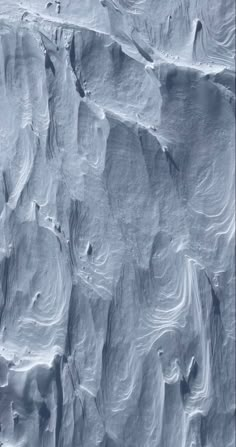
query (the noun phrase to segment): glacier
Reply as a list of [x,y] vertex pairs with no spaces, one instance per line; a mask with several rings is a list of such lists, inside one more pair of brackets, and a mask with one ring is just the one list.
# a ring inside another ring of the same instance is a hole
[[234,0],[60,0],[48,2],[40,0],[0,0],[0,447],[234,447],[235,441],[235,19]]

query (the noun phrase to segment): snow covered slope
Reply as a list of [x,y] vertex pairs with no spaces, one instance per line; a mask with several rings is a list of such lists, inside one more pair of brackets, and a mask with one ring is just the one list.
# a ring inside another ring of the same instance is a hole
[[235,439],[235,291],[234,274],[235,188],[235,90],[234,2],[230,0],[62,0],[57,2],[0,0],[0,377],[0,446],[12,447],[233,447]]

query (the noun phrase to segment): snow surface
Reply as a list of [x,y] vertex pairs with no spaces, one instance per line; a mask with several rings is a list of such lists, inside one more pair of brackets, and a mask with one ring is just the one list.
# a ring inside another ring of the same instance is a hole
[[235,285],[234,281],[235,193],[235,24],[233,0],[68,0],[46,2],[40,0],[0,0],[0,378],[0,446],[10,447],[235,447]]

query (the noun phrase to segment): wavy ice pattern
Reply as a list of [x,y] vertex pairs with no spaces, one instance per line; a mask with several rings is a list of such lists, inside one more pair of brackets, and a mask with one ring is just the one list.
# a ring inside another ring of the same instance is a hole
[[235,172],[235,98],[234,0],[66,0],[46,2],[39,0],[0,0],[0,371],[0,446],[9,447],[233,447],[235,439],[235,306],[234,267]]

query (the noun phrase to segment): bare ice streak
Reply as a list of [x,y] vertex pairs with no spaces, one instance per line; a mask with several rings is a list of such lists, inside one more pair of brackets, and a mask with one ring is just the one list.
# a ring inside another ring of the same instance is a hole
[[235,207],[235,20],[234,0],[21,0],[0,0],[0,447],[235,447],[235,289],[234,285]]

